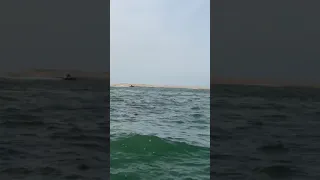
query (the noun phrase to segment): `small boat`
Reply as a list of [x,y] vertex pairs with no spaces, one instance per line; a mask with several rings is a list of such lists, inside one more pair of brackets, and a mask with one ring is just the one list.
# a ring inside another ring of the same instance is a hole
[[66,77],[63,78],[63,80],[76,80],[76,78],[70,76],[72,75],[68,74],[67,73]]
[[135,87],[132,85],[128,86],[131,87]]

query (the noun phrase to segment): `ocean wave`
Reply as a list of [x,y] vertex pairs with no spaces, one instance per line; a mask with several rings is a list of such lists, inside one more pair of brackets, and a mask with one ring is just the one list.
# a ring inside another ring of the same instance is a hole
[[111,150],[110,159],[110,167],[111,179],[139,179],[143,180],[150,179],[168,179],[183,180],[188,179],[201,180],[205,180],[209,179],[210,163],[209,164],[210,153],[210,149],[208,148],[192,145],[182,142],[173,141],[150,135],[131,134],[112,140],[110,144]]
[[112,140],[110,144],[111,148],[111,151],[117,152],[121,152],[139,154],[187,154],[194,153],[200,151],[209,151],[209,148],[202,147],[188,144],[183,142],[177,142],[169,140],[164,139],[156,136],[149,135],[145,135],[133,134],[135,135],[130,135],[125,137],[117,138],[116,140]]
[[43,80],[39,81],[11,80],[0,82],[0,87],[4,87],[0,90],[0,129],[2,137],[0,141],[0,179],[103,179],[108,175],[107,166],[109,159],[108,151],[109,147],[107,133],[109,129],[109,124],[105,117],[107,116],[106,102],[108,91],[108,85],[105,83],[87,81],[70,83],[62,81],[51,81]]

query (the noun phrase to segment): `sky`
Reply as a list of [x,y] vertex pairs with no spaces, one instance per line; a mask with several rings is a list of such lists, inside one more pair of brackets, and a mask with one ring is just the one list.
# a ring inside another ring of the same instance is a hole
[[73,69],[88,71],[109,71],[109,45],[110,41],[109,32],[109,2],[96,0],[92,1],[82,0],[55,0],[47,1],[41,0],[23,1],[1,0],[0,5],[0,71],[18,71],[24,69],[34,68]]
[[175,85],[198,86],[209,86],[210,82],[210,1],[208,0],[112,0],[110,10],[110,66],[111,84],[120,83],[141,83],[159,85]]
[[239,1],[214,1],[213,6],[212,51],[211,73],[215,78],[261,79],[265,79],[271,82],[282,82],[292,84],[320,84],[320,73],[319,69],[320,65],[320,26],[319,21],[320,13],[319,9],[320,1],[312,1],[290,0],[276,1],[243,0]]

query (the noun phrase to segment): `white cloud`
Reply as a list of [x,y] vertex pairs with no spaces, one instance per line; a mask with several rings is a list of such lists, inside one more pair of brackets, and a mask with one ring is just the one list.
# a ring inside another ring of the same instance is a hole
[[166,84],[185,85],[209,85],[210,75],[210,55],[209,4],[209,0],[113,0],[111,3],[111,30],[110,34],[111,42],[111,83],[118,83],[125,82],[134,83]]

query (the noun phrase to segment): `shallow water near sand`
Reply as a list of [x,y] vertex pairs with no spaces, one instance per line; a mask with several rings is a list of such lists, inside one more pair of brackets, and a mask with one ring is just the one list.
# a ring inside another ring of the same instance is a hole
[[124,87],[112,87],[110,93],[110,121],[111,141],[110,145],[111,151],[111,164],[110,171],[112,180],[130,179],[135,180],[163,179],[168,180],[206,180],[210,179],[210,92],[206,90],[176,89],[162,88],[148,88],[136,87],[132,88]]
[[212,90],[212,131],[211,136],[212,150],[211,154],[212,162],[211,171],[213,179],[226,180],[234,179],[235,180],[277,179],[286,180],[309,180],[320,179],[320,173],[319,169],[320,165],[319,157],[320,147],[320,89],[310,88],[248,86],[233,85],[217,85]]
[[5,80],[1,79],[0,85],[0,180],[22,179],[33,180],[44,179],[48,180],[53,179],[107,179],[109,168],[109,155],[106,151],[109,147],[107,139],[109,126],[107,119],[107,103],[109,99],[108,84],[104,81],[72,81],[40,80],[33,79],[27,80],[17,79]]

